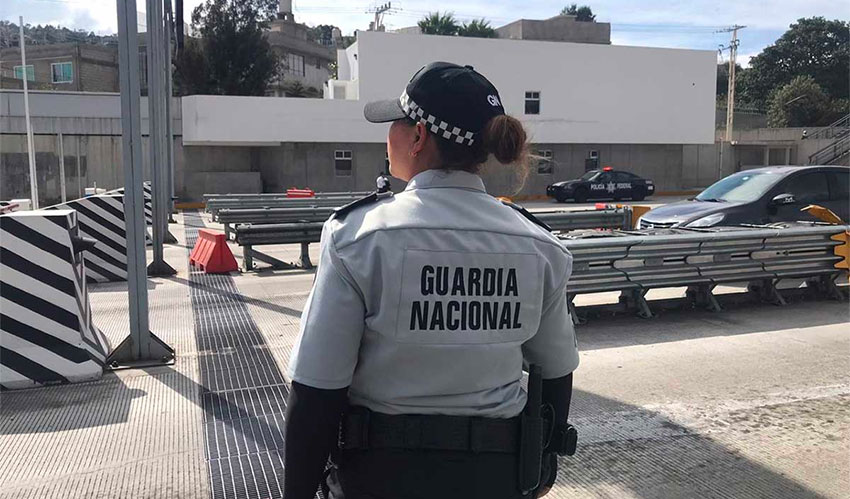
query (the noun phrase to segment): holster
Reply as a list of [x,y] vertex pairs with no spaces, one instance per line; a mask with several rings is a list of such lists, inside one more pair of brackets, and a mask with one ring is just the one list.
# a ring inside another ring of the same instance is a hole
[[526,405],[520,417],[520,438],[518,468],[518,484],[520,491],[523,495],[532,493],[540,484],[543,449],[544,443],[544,421],[542,415],[542,372],[539,366],[531,365],[529,369],[528,395]]

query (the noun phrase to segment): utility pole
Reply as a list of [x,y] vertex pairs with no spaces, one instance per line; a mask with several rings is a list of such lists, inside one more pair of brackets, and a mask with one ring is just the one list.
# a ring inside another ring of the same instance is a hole
[[374,13],[374,20],[371,27],[371,31],[383,31],[383,14],[391,9],[391,2],[388,2],[375,8]]
[[731,142],[733,133],[734,119],[735,86],[736,78],[736,58],[739,41],[737,36],[738,30],[745,28],[747,26],[735,25],[717,32],[731,32],[732,34],[729,46],[725,47],[721,46],[719,50],[721,52],[729,48],[730,53],[728,75],[727,106],[727,115],[725,141]]
[[38,190],[34,149],[34,143],[29,106],[28,78],[23,17],[19,16],[19,31],[20,39],[19,46],[21,54],[24,105],[25,111],[25,122],[27,138],[29,171],[30,177],[31,203],[31,209],[35,210],[39,209],[38,198]]

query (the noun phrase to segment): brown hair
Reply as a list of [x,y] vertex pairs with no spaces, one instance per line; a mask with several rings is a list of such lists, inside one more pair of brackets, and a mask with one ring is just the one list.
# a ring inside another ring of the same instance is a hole
[[[449,170],[461,170],[476,174],[488,159],[491,153],[500,164],[515,164],[519,169],[523,183],[527,174],[528,160],[527,135],[521,122],[512,116],[506,115],[499,115],[492,118],[478,135],[472,145],[459,144],[437,137],[436,143],[441,160],[441,168]],[[405,120],[410,126],[415,126],[416,121],[409,118]]]

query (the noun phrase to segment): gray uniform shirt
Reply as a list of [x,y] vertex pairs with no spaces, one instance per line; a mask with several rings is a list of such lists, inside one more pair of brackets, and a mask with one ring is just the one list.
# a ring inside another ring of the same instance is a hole
[[321,240],[321,255],[315,282],[302,314],[300,337],[290,359],[289,374],[294,381],[317,388],[336,389],[349,386],[350,403],[388,414],[433,414],[513,417],[523,409],[526,395],[521,385],[523,362],[541,365],[545,379],[571,374],[579,362],[574,330],[567,306],[565,287],[573,265],[571,256],[555,237],[486,193],[480,176],[467,173],[429,170],[414,176],[403,193],[354,210],[325,224]]

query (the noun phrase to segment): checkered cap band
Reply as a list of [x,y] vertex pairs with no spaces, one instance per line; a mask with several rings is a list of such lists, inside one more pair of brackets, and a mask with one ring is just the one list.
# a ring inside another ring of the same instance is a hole
[[400,97],[399,102],[404,112],[412,119],[421,123],[428,128],[431,132],[448,140],[461,144],[470,146],[474,143],[475,137],[474,133],[452,125],[426,112],[414,101],[409,96],[405,90]]

